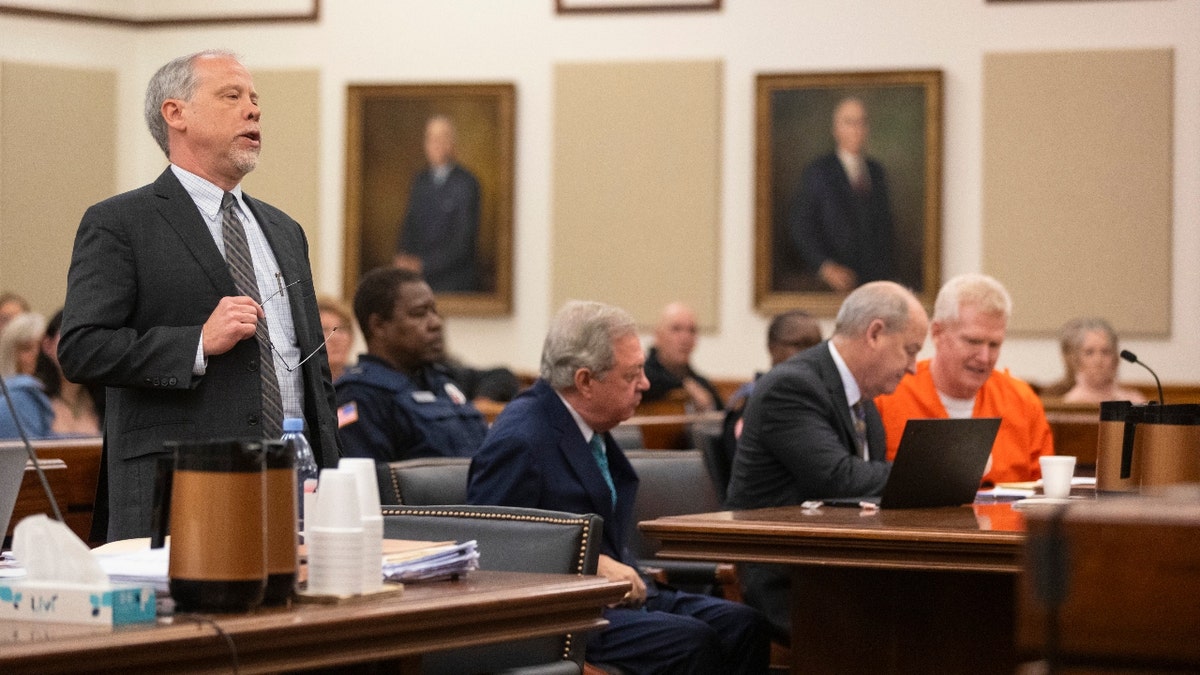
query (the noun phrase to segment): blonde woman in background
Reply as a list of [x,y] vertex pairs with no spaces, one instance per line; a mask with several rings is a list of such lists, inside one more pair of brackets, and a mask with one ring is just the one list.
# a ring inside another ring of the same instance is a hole
[[[42,383],[34,375],[41,340],[45,332],[46,322],[41,315],[27,311],[12,318],[0,332],[0,374],[3,378],[11,399],[11,403],[28,439],[50,437],[54,415],[51,404],[43,389]],[[12,439],[20,437],[7,401],[0,395],[0,438]]]
[[57,353],[63,313],[60,309],[49,320],[42,341],[35,374],[42,383],[46,394],[51,402],[54,413],[53,433],[58,436],[93,437],[101,435],[105,398],[104,387],[97,385],[87,385],[67,380],[58,361]]
[[1117,382],[1119,363],[1119,347],[1117,335],[1109,323],[1102,318],[1084,317],[1069,320],[1060,331],[1060,343],[1066,371],[1064,386],[1070,388],[1062,395],[1062,401],[1070,403],[1099,403],[1104,401],[1125,400],[1140,404],[1147,401],[1138,390],[1121,387]]
[[326,349],[333,382],[337,381],[349,366],[353,365],[355,360],[351,354],[355,338],[355,326],[353,316],[348,306],[340,300],[331,296],[321,295],[317,301],[323,333],[327,336]]

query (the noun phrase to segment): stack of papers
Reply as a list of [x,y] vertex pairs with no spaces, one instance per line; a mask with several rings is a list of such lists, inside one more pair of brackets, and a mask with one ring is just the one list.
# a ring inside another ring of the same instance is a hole
[[396,540],[385,541],[385,552],[383,560],[383,573],[385,580],[405,583],[456,578],[478,568],[479,555],[476,547],[477,542],[473,540],[462,543],[405,542]]
[[977,501],[1012,501],[1032,497],[1036,491],[1031,488],[1003,487],[993,487],[995,488],[979,490],[976,497]]
[[[160,596],[169,595],[169,546],[158,548],[149,548],[149,540],[138,540],[131,546],[125,542],[113,542],[121,546],[106,545],[92,550],[93,554],[110,579],[115,584],[147,585],[153,587]],[[137,546],[144,542],[144,547]]]

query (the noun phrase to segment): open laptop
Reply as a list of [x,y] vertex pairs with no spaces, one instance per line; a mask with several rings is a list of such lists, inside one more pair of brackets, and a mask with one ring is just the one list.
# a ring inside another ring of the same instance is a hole
[[24,445],[20,442],[0,442],[0,541],[7,531],[23,478],[28,456]]
[[1000,418],[968,418],[964,419],[910,419],[906,424],[889,477],[880,497],[822,499],[825,504],[833,506],[857,506],[862,502],[876,503],[882,508],[913,508],[955,506],[973,503],[1001,422]]

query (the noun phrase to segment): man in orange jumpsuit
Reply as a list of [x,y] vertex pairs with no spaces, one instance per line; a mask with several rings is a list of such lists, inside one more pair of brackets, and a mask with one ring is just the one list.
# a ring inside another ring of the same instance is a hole
[[1032,481],[1040,478],[1039,456],[1053,454],[1052,435],[1040,400],[1028,384],[995,367],[1011,313],[1011,297],[997,280],[983,274],[965,274],[951,279],[940,290],[936,300],[931,326],[931,337],[936,350],[933,359],[919,362],[915,373],[905,377],[893,394],[880,396],[874,401],[881,415],[887,439],[887,459],[894,459],[907,419],[915,418],[1001,417],[1002,421],[982,483],[985,488],[1002,482]]

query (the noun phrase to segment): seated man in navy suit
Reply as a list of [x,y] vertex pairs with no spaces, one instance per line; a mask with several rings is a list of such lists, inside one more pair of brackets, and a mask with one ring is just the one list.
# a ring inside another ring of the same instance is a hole
[[587,657],[590,662],[612,664],[630,673],[766,673],[770,646],[765,620],[752,608],[716,598],[680,592],[642,578],[627,547],[638,477],[609,431],[632,415],[649,385],[644,372],[645,357],[632,316],[621,309],[592,302],[569,302],[553,320],[542,351],[540,380],[503,409],[471,464],[468,494],[469,503],[507,505],[602,515],[605,523],[597,573],[613,580],[631,582],[632,588],[620,605],[604,610],[609,627],[588,636]]

